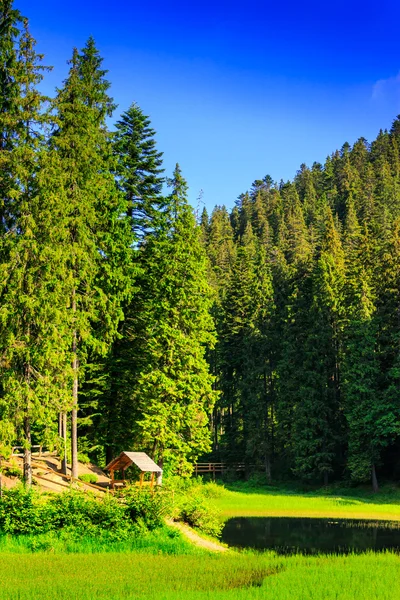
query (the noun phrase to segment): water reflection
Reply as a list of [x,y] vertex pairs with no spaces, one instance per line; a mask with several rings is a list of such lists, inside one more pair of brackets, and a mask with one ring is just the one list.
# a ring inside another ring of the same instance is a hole
[[290,554],[299,552],[304,554],[333,553],[345,554],[351,552],[364,552],[368,550],[378,551],[389,550],[400,551],[400,523],[385,521],[373,522],[369,521],[337,519],[287,518],[274,517],[269,518],[251,517],[241,517],[227,520],[222,533],[222,541],[231,546],[263,550],[270,549],[282,554]]

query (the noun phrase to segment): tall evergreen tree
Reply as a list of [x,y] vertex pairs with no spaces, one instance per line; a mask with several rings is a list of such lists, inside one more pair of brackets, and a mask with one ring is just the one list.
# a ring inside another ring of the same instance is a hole
[[155,220],[162,207],[162,187],[164,181],[162,163],[162,153],[157,150],[154,137],[155,133],[151,126],[150,119],[145,115],[137,104],[133,103],[116,124],[116,133],[114,137],[114,149],[117,160],[117,171],[119,187],[124,194],[128,204],[128,211],[132,218],[133,229],[140,238],[151,228],[155,226]]
[[379,391],[379,365],[376,351],[377,335],[370,255],[371,251],[367,228],[362,234],[353,209],[350,207],[346,227],[346,310],[345,315],[343,377],[344,410],[348,427],[348,467],[354,480],[364,480],[371,474],[373,489],[378,490],[376,467],[380,459],[380,452],[383,441],[381,428],[386,408],[382,405],[382,396]]
[[0,239],[0,299],[0,339],[3,375],[2,380],[2,417],[15,425],[17,439],[23,440],[24,452],[24,476],[27,486],[31,484],[31,453],[32,439],[31,430],[33,422],[47,430],[60,395],[55,384],[57,371],[63,365],[62,352],[58,353],[58,345],[62,336],[59,310],[60,289],[56,278],[58,261],[57,251],[52,246],[52,233],[55,223],[43,207],[40,170],[46,160],[43,131],[47,116],[42,113],[47,99],[37,89],[45,69],[42,65],[42,56],[35,53],[35,41],[30,35],[27,20],[12,8],[12,2],[4,2],[0,14],[1,40],[0,44],[2,88],[0,118],[1,144],[0,148],[2,209],[2,235]]
[[183,472],[188,469],[188,462],[209,449],[210,438],[208,420],[216,398],[205,357],[206,346],[214,343],[213,323],[209,312],[212,300],[211,291],[207,282],[207,261],[200,237],[201,232],[195,221],[194,215],[186,200],[186,183],[177,164],[171,183],[172,192],[166,200],[166,208],[162,225],[147,236],[142,252],[143,275],[139,280],[139,289],[135,301],[132,340],[132,355],[138,374],[136,387],[132,391],[133,412],[136,421],[130,423],[132,437],[152,454],[160,464],[164,463]]
[[68,76],[54,103],[58,121],[58,126],[52,138],[52,146],[59,161],[59,167],[63,175],[63,186],[59,196],[65,201],[66,213],[60,233],[68,240],[65,277],[70,318],[70,340],[74,377],[72,393],[73,401],[71,420],[72,476],[77,477],[77,424],[79,380],[83,378],[83,371],[89,350],[99,353],[105,353],[116,332],[118,324],[123,317],[121,303],[129,295],[131,288],[131,248],[132,240],[130,222],[127,216],[127,206],[123,195],[117,190],[113,174],[116,168],[109,136],[105,123],[106,117],[111,115],[114,105],[108,93],[109,84],[94,42],[91,37],[82,52],[74,51]]

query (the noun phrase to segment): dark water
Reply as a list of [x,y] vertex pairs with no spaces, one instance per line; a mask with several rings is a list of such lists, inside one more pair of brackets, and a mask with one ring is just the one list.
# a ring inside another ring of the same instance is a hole
[[282,554],[301,553],[306,554],[364,552],[370,550],[376,551],[391,550],[400,551],[400,523],[336,519],[292,518],[278,518],[240,517],[227,520],[222,533],[222,541],[231,546],[262,550],[271,549]]

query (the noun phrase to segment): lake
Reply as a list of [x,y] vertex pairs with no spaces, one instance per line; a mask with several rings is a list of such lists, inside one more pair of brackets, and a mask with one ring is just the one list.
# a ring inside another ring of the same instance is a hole
[[251,548],[259,550],[273,550],[281,554],[289,554],[298,553],[307,554],[330,553],[346,554],[350,552],[380,551],[389,550],[400,551],[400,523],[385,521],[372,521],[348,519],[329,519],[270,517],[238,517],[227,520],[222,533],[222,541],[231,546],[242,548]]

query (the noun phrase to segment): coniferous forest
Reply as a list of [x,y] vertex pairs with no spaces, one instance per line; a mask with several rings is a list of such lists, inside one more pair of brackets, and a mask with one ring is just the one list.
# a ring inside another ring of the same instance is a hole
[[240,194],[231,212],[218,204],[211,214],[197,214],[187,201],[187,185],[178,163],[173,173],[166,173],[151,121],[135,102],[120,115],[110,93],[110,79],[94,40],[90,37],[83,49],[71,51],[68,76],[51,98],[41,94],[41,83],[50,67],[38,52],[27,21],[9,0],[0,0],[0,454],[6,455],[15,444],[24,447],[24,480],[31,482],[31,445],[55,446],[76,477],[79,456],[88,456],[102,466],[122,450],[145,450],[168,471],[186,474],[199,458],[230,463],[246,462],[249,470],[262,467],[268,480],[291,479],[321,483],[342,479],[356,483],[370,481],[376,490],[380,479],[399,479],[400,463],[400,116],[370,144],[363,138],[332,153],[323,164],[301,165],[293,181],[275,183],[269,175],[255,181],[247,192]]

